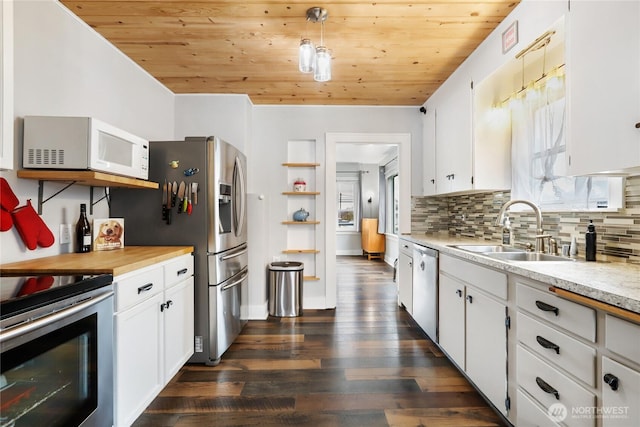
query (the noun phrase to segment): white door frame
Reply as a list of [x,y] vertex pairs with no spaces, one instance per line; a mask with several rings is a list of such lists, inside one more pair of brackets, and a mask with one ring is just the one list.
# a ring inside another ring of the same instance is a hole
[[411,188],[411,133],[326,133],[325,156],[325,191],[326,197],[325,210],[325,246],[326,308],[336,308],[337,292],[336,261],[335,257],[336,249],[336,231],[332,220],[335,216],[336,208],[335,198],[336,186],[336,144],[340,143],[385,144],[398,144],[398,169],[401,176],[400,180],[399,209],[399,233],[409,233],[411,229],[411,216],[410,212]]

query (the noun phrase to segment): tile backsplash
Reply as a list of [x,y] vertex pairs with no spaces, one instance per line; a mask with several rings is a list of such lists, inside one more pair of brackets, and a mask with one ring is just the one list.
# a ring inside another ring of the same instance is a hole
[[[640,175],[625,179],[625,207],[617,212],[543,212],[543,227],[545,234],[550,234],[557,240],[559,249],[562,244],[569,244],[573,236],[577,238],[579,255],[584,257],[584,234],[590,219],[595,224],[597,235],[597,252],[599,256],[613,257],[613,261],[640,262]],[[412,233],[421,233],[447,232],[451,235],[489,240],[497,242],[501,241],[501,227],[493,225],[501,206],[510,199],[510,191],[504,192],[490,192],[443,196],[412,197]],[[528,242],[533,244],[536,226],[535,217],[529,209],[524,212],[509,212],[516,246],[523,245]]]

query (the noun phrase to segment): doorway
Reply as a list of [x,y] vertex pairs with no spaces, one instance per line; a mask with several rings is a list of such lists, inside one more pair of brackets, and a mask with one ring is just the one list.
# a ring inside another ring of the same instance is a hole
[[[399,180],[398,191],[398,210],[397,217],[399,233],[409,233],[411,228],[410,219],[411,158],[411,136],[407,133],[326,133],[326,140],[326,196],[325,210],[325,218],[330,219],[335,217],[337,210],[336,197],[336,182],[337,174],[336,170],[337,160],[336,154],[338,144],[387,145],[397,145],[398,173],[404,178]],[[326,307],[335,307],[337,298],[336,253],[336,229],[330,221],[325,228],[325,246],[327,255],[325,259],[326,295]],[[387,251],[397,254],[397,239],[392,239],[393,244],[388,246]]]

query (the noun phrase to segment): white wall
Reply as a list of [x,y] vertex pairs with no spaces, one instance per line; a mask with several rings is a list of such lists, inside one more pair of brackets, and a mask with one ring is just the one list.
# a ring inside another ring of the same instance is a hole
[[247,95],[223,94],[204,94],[188,95],[180,94],[175,96],[175,134],[177,141],[189,136],[206,136],[215,135],[230,143],[246,154],[249,148],[251,133],[252,103]]
[[[325,134],[329,132],[376,133],[407,133],[411,135],[412,151],[421,152],[422,134],[420,114],[417,107],[376,107],[264,106],[256,105],[253,112],[253,147],[249,154],[249,193],[265,195],[264,204],[267,212],[268,226],[258,232],[264,253],[253,255],[267,263],[275,256],[280,254],[287,244],[285,226],[280,222],[289,215],[286,211],[287,203],[281,193],[287,181],[287,170],[280,165],[287,160],[287,142],[291,140],[314,140],[323,147],[325,143]],[[327,277],[321,277],[319,281],[306,283],[304,290],[304,308],[325,308],[326,286]],[[324,272],[326,257],[335,257],[335,253],[326,253],[325,246],[326,221],[322,221],[317,230],[318,240],[315,245],[321,250],[315,271]],[[266,282],[254,284],[252,294],[266,303]],[[323,193],[317,200],[316,210],[320,212],[324,211],[325,188],[319,188]],[[414,155],[412,159],[420,172],[421,168],[421,156]],[[316,159],[321,165],[318,172],[325,177],[324,158]],[[412,183],[420,184],[420,180],[412,179]],[[258,291],[262,296],[253,293]],[[415,194],[419,194],[420,187]],[[324,149],[318,151],[324,153]]]
[[[94,31],[57,2],[50,0],[35,1],[17,0],[14,5],[14,62],[15,168],[19,169],[22,163],[22,117],[26,115],[69,115],[92,116],[147,139],[171,139],[174,134],[174,95]],[[79,215],[79,203],[89,203],[89,187],[73,186],[49,201],[44,206],[42,218],[55,235],[56,242],[51,248],[31,250],[26,249],[15,228],[0,234],[0,263],[59,254],[70,251],[70,245],[59,245],[59,224],[64,223],[75,223]],[[1,176],[8,180],[22,206],[29,197],[36,203],[38,181],[18,179],[15,171],[1,171]],[[93,218],[108,216],[107,202],[103,201],[95,206]],[[59,183],[45,183],[44,194],[46,198],[63,187]]]
[[[568,0],[523,0],[496,28],[460,66],[453,74],[457,75],[463,73],[471,77],[475,83],[479,83],[507,63],[513,60],[516,54],[532,42],[551,26],[567,12]],[[518,21],[518,43],[505,54],[502,53],[502,34],[514,21]],[[442,98],[448,96],[450,86],[446,82],[435,92],[425,104],[427,108],[436,103]],[[455,80],[455,76],[448,78],[452,81]]]

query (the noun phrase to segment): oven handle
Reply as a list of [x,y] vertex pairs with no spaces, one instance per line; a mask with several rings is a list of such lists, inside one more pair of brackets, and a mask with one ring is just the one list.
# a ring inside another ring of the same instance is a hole
[[54,323],[84,310],[105,300],[115,294],[111,291],[110,291],[89,299],[65,309],[40,318],[32,322],[14,327],[14,328],[3,331],[0,335],[0,342],[8,340]]
[[241,273],[241,277],[234,281],[234,282],[227,284],[222,287],[222,291],[225,291],[231,288],[240,284],[248,275],[248,270],[245,266],[245,268],[243,273]]

